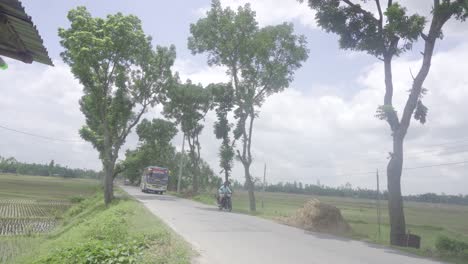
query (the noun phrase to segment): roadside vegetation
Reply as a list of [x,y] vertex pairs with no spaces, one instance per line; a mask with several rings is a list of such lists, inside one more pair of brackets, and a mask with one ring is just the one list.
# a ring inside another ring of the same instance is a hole
[[[257,192],[257,210],[254,214],[249,211],[249,199],[248,192],[234,189],[233,198],[233,212],[251,214],[268,219],[283,222],[282,220],[294,214],[309,200],[316,199],[339,208],[344,218],[350,225],[352,230],[351,234],[352,238],[380,244],[390,245],[390,228],[388,214],[385,210],[387,206],[386,201],[381,201],[382,214],[380,237],[378,233],[378,229],[375,200],[325,196],[308,195],[285,193]],[[421,235],[421,250],[405,248],[401,249],[423,256],[440,258],[457,263],[468,263],[468,255],[465,251],[464,244],[468,243],[468,225],[466,221],[468,217],[468,206],[411,202],[407,202],[405,206],[405,213],[407,217],[409,233]],[[206,204],[215,205],[214,193],[203,193],[192,198],[195,200]]]
[[[94,180],[82,179],[66,179],[54,177],[49,177],[0,174],[0,263],[189,263],[191,255],[188,246],[171,231],[158,219],[148,211],[139,203],[121,194],[107,208],[104,203],[98,182]],[[15,190],[15,195],[11,194],[9,190]]]

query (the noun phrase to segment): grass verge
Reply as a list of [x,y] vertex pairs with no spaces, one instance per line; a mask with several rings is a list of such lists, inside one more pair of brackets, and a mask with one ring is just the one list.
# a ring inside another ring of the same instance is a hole
[[33,263],[37,264],[48,263],[156,263],[181,264],[190,262],[191,254],[188,245],[152,214],[141,204],[134,200],[127,197],[117,199],[106,208],[103,203],[102,192],[82,201],[71,208],[64,216],[63,225],[54,232],[40,238],[39,246],[31,250],[28,254],[16,259],[14,263]]

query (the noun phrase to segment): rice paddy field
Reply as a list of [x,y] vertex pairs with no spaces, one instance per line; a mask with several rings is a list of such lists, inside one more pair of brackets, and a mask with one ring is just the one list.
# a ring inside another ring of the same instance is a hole
[[63,215],[72,204],[72,201],[92,195],[96,192],[98,184],[97,180],[81,179],[67,179],[55,177],[29,176],[8,174],[0,174],[0,263],[7,263],[12,262],[15,256],[21,252],[30,249],[35,246],[42,236],[46,235],[59,225]]

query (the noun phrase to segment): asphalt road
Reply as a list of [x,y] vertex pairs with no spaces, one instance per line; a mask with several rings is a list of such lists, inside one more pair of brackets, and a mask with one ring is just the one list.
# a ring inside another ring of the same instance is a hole
[[145,194],[135,187],[123,186],[122,188],[141,202],[153,213],[160,218],[185,239],[200,254],[194,259],[194,263],[205,264],[238,264],[263,263],[272,264],[299,263],[315,264],[332,263],[361,264],[413,264],[440,263],[407,254],[390,248],[323,234],[309,232],[280,224],[257,217],[234,213],[221,212],[214,206],[209,206],[192,201],[167,195]]

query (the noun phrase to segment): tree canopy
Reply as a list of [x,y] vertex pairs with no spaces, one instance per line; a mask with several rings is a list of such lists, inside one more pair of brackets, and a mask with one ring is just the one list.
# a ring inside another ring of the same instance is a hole
[[190,26],[191,35],[188,39],[188,46],[193,54],[206,53],[208,57],[208,65],[226,66],[234,92],[233,100],[234,104],[233,110],[236,121],[234,132],[234,138],[240,138],[242,142],[237,150],[237,158],[243,163],[247,185],[251,187],[249,191],[250,203],[250,210],[255,211],[255,199],[253,191],[253,180],[250,174],[250,166],[253,160],[251,150],[254,120],[258,114],[258,109],[269,95],[280,92],[288,87],[293,78],[294,73],[308,57],[305,37],[301,35],[295,35],[293,25],[288,23],[260,28],[255,19],[255,13],[248,4],[235,10],[228,8],[223,9],[219,0],[213,0],[210,9],[205,16]]
[[105,18],[95,18],[83,7],[78,7],[68,12],[68,18],[71,23],[68,29],[59,29],[60,44],[66,49],[61,53],[62,58],[71,68],[72,72],[82,85],[84,94],[80,101],[81,110],[86,117],[86,125],[81,128],[80,134],[83,139],[90,142],[99,153],[102,161],[105,174],[105,198],[106,204],[110,202],[113,196],[112,182],[116,172],[115,165],[120,148],[125,142],[126,138],[148,108],[165,99],[165,92],[172,86],[172,77],[171,68],[175,59],[175,48],[158,46],[154,50],[151,43],[151,37],[144,35],[140,20],[136,16],[119,14],[109,15]]
[[178,131],[174,123],[161,119],[154,119],[151,121],[143,119],[136,129],[139,140],[138,147],[134,150],[127,150],[125,160],[120,165],[123,172],[132,183],[137,182],[143,173],[143,169],[149,166],[158,166],[172,169],[176,165],[174,164],[175,154],[175,149],[170,141],[174,138]]
[[178,124],[180,124],[181,130],[188,142],[189,148],[189,155],[193,172],[193,192],[198,193],[200,169],[199,163],[201,158],[200,153],[201,146],[199,141],[199,137],[204,127],[203,123],[205,116],[212,106],[212,98],[211,91],[198,84],[193,84],[189,79],[184,84],[179,82],[172,91],[168,94],[169,100],[164,106],[164,115],[168,118],[173,119]]

